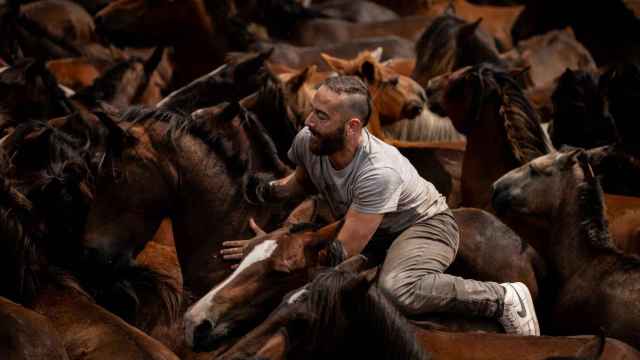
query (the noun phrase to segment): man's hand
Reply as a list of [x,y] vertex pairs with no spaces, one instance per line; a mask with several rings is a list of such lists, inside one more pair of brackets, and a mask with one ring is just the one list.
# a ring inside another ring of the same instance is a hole
[[244,190],[245,199],[251,204],[254,205],[262,204],[273,200],[272,191],[270,182],[276,179],[272,176],[258,173],[259,174],[251,174],[247,179]]
[[[237,261],[241,260],[245,255],[245,251],[251,243],[255,238],[266,234],[266,232],[259,227],[255,222],[253,218],[249,218],[249,224],[252,229],[256,235],[254,238],[247,240],[235,240],[227,241],[223,242],[222,246],[224,247],[220,252],[224,260]],[[234,270],[239,264],[235,264],[231,266]]]

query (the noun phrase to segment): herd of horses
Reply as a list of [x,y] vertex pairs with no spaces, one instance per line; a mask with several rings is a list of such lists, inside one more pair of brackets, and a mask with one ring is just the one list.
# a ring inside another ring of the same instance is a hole
[[[559,1],[494,1],[484,6],[464,0],[430,1],[160,0],[10,0],[0,6],[0,180],[0,337],[0,359],[324,359],[328,358],[441,359],[640,359],[640,151],[635,106],[640,98],[640,21],[632,1],[583,2]],[[358,75],[367,85],[374,101],[368,131],[399,149],[446,198],[460,228],[460,249],[448,273],[485,281],[525,283],[533,294],[544,337],[507,336],[496,321],[449,314],[425,314],[406,318],[376,285],[379,259],[356,256],[345,260],[335,238],[343,223],[324,210],[315,197],[292,199],[283,205],[255,204],[245,197],[245,186],[253,176],[284,177],[294,169],[286,153],[311,110],[311,100],[322,80],[335,75]],[[252,239],[246,255],[236,267],[219,255],[225,241]],[[602,16],[615,20],[617,26],[600,25]]]

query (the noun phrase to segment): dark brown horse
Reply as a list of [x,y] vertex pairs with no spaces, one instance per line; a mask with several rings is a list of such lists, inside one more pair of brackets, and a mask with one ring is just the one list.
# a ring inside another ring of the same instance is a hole
[[640,147],[636,135],[640,129],[638,125],[634,114],[636,105],[640,98],[640,63],[626,63],[612,68],[600,77],[599,86],[615,122],[620,140],[619,146],[632,156],[640,157]]
[[202,0],[191,0],[179,3],[169,0],[162,0],[152,4],[142,0],[120,0],[112,2],[98,13],[95,18],[97,31],[118,44],[133,46],[174,46],[175,71],[172,83],[174,89],[184,85],[223,64],[226,52],[230,50],[245,50],[247,40],[242,38],[244,34],[235,35],[244,30],[240,27],[234,27],[228,19],[231,10],[227,1],[213,2],[208,3]]
[[539,156],[547,153],[552,148],[538,121],[538,117],[511,74],[488,63],[484,63],[476,66],[464,68],[433,80],[427,90],[430,106],[433,110],[449,117],[458,131],[468,136],[462,172],[462,206],[488,208],[490,204],[490,189],[493,182],[508,171]]
[[273,116],[259,118],[236,104],[223,105],[214,116],[203,116],[195,119],[160,110],[148,109],[134,109],[125,114],[117,125],[108,118],[110,146],[104,160],[99,163],[101,171],[97,177],[95,200],[89,212],[83,244],[87,249],[87,261],[115,268],[128,264],[154,234],[162,219],[169,216],[173,226],[175,243],[186,287],[199,296],[228,275],[228,266],[218,255],[222,241],[246,237],[248,233],[246,218],[253,215],[260,224],[267,223],[272,215],[282,218],[283,207],[258,208],[244,201],[243,185],[248,174],[258,172],[282,176],[289,170],[280,160],[278,154],[286,151],[295,134],[285,131],[290,125],[282,98],[276,98],[282,94],[281,85],[271,78],[255,98],[255,112],[261,116],[268,113]]
[[225,101],[238,100],[258,91],[264,76],[268,76],[265,67],[265,60],[269,58],[271,52],[262,52],[233,62],[229,62],[184,86],[172,92],[156,105],[159,109],[190,114],[198,109],[213,106]]
[[346,2],[342,1],[328,1],[316,3],[312,1],[311,8],[331,18],[341,19],[355,23],[360,23],[379,22],[393,20],[399,18],[398,14],[389,8],[382,6],[370,1],[358,0]]
[[335,19],[316,19],[305,21],[294,30],[288,40],[296,45],[303,46],[324,46],[361,38],[389,36],[394,35],[413,41],[417,40],[424,29],[431,23],[432,19],[425,16],[413,16],[381,22],[361,23],[352,23],[347,21]]
[[[551,30],[564,28],[568,26],[572,27],[578,41],[587,48],[599,66],[605,66],[640,60],[640,43],[635,35],[640,31],[640,21],[623,0],[612,0],[605,3],[595,2],[576,3],[571,1],[559,2],[548,0],[541,0],[533,2],[528,2],[516,21],[513,25],[511,32],[515,43],[539,34],[543,34]],[[600,23],[602,19],[616,19],[615,25],[598,27],[598,31],[594,31],[594,25]]]
[[[223,359],[267,359],[271,360],[290,359],[325,358],[347,359],[367,355],[369,351],[376,351],[370,358],[397,358],[398,354],[412,358],[420,358],[421,354],[428,353],[435,359],[469,360],[474,359],[543,359],[559,357],[572,360],[578,354],[588,353],[593,344],[593,336],[561,337],[529,337],[474,333],[451,333],[428,329],[412,328],[382,292],[375,287],[370,287],[371,271],[358,275],[342,270],[331,270],[319,276],[310,284],[287,295],[281,304],[266,321],[248,334],[226,353]],[[640,353],[632,347],[616,339],[597,337],[595,352],[602,359],[640,359]],[[388,353],[392,349],[396,352]]]
[[416,44],[416,65],[412,77],[425,88],[428,84],[429,80],[435,77],[466,66],[474,65],[484,62],[489,62],[506,68],[506,63],[500,58],[492,38],[483,31],[478,28],[480,21],[469,23],[449,11],[436,18],[424,32]]
[[549,135],[551,140],[556,148],[566,145],[588,149],[611,144],[617,142],[618,136],[613,118],[607,108],[598,86],[598,80],[592,73],[580,70],[574,71],[567,69],[558,80],[558,84],[552,95],[554,111],[553,120],[549,128]]
[[0,102],[0,129],[14,126],[22,122],[33,120],[45,121],[53,117],[65,115],[71,112],[71,106],[64,93],[58,86],[56,80],[46,68],[43,63],[34,59],[25,58],[19,60],[12,66],[0,72],[0,91],[4,94]]
[[60,336],[54,328],[49,320],[41,315],[34,312],[5,298],[0,297],[0,320],[2,324],[0,327],[0,336],[5,340],[0,347],[0,355],[3,359],[26,360],[30,359],[37,360],[43,359],[62,360],[69,360]]
[[141,102],[144,95],[152,85],[151,80],[163,56],[164,49],[161,47],[157,47],[147,60],[136,58],[125,60],[108,69],[89,86],[78,90],[72,99],[84,106],[88,108],[97,108],[101,102],[105,102],[119,109],[124,109],[131,105]]
[[[341,223],[334,223],[314,232],[312,227],[295,226],[289,229],[285,228],[254,238],[252,244],[253,248],[233,274],[196,303],[185,315],[187,336],[187,341],[196,348],[210,349],[219,340],[232,335],[236,335],[266,316],[287,292],[311,280],[320,266],[335,265],[341,254],[333,241]],[[477,209],[455,209],[454,215],[461,229],[461,240],[456,261],[451,265],[450,272],[457,275],[499,282],[524,281],[537,296],[539,282],[544,277],[545,265],[535,251],[525,243],[510,229],[491,214]],[[420,323],[439,324],[442,328],[457,329],[468,329],[470,325],[449,317],[429,314],[419,319]],[[365,249],[365,253],[378,261],[377,254]],[[486,323],[482,328],[487,329]]]
[[608,334],[637,347],[640,342],[640,318],[633,310],[640,295],[636,282],[640,276],[640,260],[636,257],[624,256],[611,242],[605,214],[602,190],[583,150],[576,150],[566,154],[554,153],[541,157],[506,174],[494,184],[493,206],[516,216],[534,216],[546,219],[551,225],[551,237],[544,240],[545,252],[558,277],[559,283],[559,294],[554,307],[552,328],[557,334],[574,334],[597,331],[602,326]]

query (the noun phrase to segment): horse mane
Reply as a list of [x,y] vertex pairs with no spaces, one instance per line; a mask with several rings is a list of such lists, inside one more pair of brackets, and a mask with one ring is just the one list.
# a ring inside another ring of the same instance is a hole
[[274,75],[269,71],[267,71],[262,85],[257,94],[255,108],[251,109],[261,121],[256,122],[264,128],[257,134],[264,149],[268,151],[273,163],[283,159],[287,164],[292,165],[288,158],[287,153],[292,144],[297,132],[292,121],[289,121],[289,113],[286,101],[286,95],[282,82]]
[[[439,70],[437,74],[445,73],[454,70],[455,67],[461,67],[481,62],[490,62],[500,66],[506,66],[504,62],[499,56],[498,52],[476,32],[473,37],[474,41],[465,42],[464,46],[473,49],[479,58],[465,61],[457,57],[460,55],[458,49],[462,46],[455,41],[458,30],[463,26],[468,24],[466,21],[452,14],[446,13],[435,18],[431,24],[427,27],[418,40],[415,46],[416,60],[416,67],[423,63],[422,59],[430,59],[428,66]],[[433,63],[437,59],[440,63]]]
[[[316,351],[316,357],[321,358],[325,355],[331,355],[331,351],[336,351],[340,353],[346,358],[350,358],[348,354],[357,355],[364,359],[368,354],[378,359],[428,359],[427,355],[416,339],[412,328],[395,307],[377,288],[373,287],[362,297],[348,293],[347,285],[356,278],[355,274],[338,270],[330,270],[318,275],[309,286],[308,297],[308,310],[314,316],[304,341],[308,343],[312,349]],[[343,338],[346,331],[355,337],[362,337],[362,342],[352,342]],[[349,341],[349,346],[341,346],[345,341]]]
[[513,77],[505,71],[489,63],[483,63],[476,67],[485,96],[487,89],[498,91],[501,103],[500,112],[506,133],[507,141],[517,161],[522,165],[538,157],[549,153],[551,149],[549,142],[540,125],[539,116]]
[[590,167],[589,161],[585,153],[584,157],[579,155],[578,164],[583,174],[583,179],[577,186],[577,198],[579,215],[581,220],[579,224],[579,235],[581,239],[586,239],[586,243],[596,250],[607,254],[616,256],[618,260],[618,264],[624,269],[633,269],[640,268],[640,257],[626,255],[613,244],[608,227],[608,221],[605,215],[604,197],[602,188],[597,177],[589,175],[592,171]]
[[110,101],[116,96],[118,89],[118,85],[127,71],[137,62],[142,62],[138,59],[134,58],[132,59],[124,60],[114,65],[105,71],[103,75],[98,77],[91,85],[78,90],[73,97],[75,99],[90,106],[98,106],[100,101]]

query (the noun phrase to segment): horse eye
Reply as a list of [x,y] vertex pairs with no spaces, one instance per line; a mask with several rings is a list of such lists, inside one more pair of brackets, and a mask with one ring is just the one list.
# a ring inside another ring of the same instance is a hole
[[395,86],[397,86],[399,82],[399,77],[394,77],[392,78],[388,81],[390,85]]

